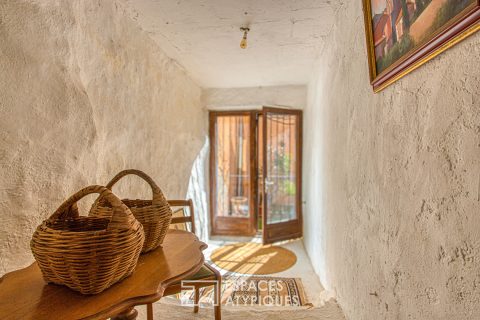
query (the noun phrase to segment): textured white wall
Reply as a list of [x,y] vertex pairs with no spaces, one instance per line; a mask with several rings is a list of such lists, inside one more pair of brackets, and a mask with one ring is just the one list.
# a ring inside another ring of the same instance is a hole
[[[36,226],[57,208],[68,195],[89,184],[104,184],[117,172],[126,168],[136,168],[146,171],[155,179],[169,198],[185,197],[193,163],[205,142],[207,117],[201,106],[201,90],[177,65],[158,49],[157,45],[126,16],[121,5],[114,1],[92,0],[58,1],[1,1],[0,6],[0,208],[2,214],[0,229],[0,274],[31,263],[33,259],[29,247],[30,238]],[[148,189],[140,179],[129,178],[114,189],[121,196],[150,197]]]
[[309,102],[305,112],[305,245],[324,286],[335,292],[348,318],[352,320],[400,319],[473,320],[480,319],[480,209],[479,188],[480,164],[480,33],[470,37],[379,94],[374,94],[369,84],[361,1],[347,1],[337,13],[336,24],[328,37],[309,89]]
[[225,110],[232,109],[260,108],[264,106],[278,106],[298,109],[302,109],[306,106],[307,100],[307,86],[299,85],[291,85],[288,86],[254,87],[248,88],[210,88],[204,90],[202,96],[203,104],[209,109]]

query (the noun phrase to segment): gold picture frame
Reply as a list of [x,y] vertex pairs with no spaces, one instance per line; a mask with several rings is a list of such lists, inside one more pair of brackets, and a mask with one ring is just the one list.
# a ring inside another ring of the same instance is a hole
[[[384,0],[389,10],[385,9],[384,13],[376,14],[374,20],[372,16],[372,0],[362,0],[363,4],[364,18],[370,79],[371,84],[375,93],[379,92],[406,75],[448,49],[469,36],[480,30],[480,0],[473,1],[459,13],[449,20],[437,30],[421,42],[417,44],[399,58],[382,70],[378,70],[379,59],[376,58],[386,50],[379,46],[380,40],[374,41],[375,37],[384,41],[389,28],[393,35],[396,26],[389,26],[387,21],[385,24],[385,29],[382,29],[378,21],[386,15],[394,12],[394,5],[400,3],[400,0]],[[392,19],[392,15],[386,18],[389,22],[398,20],[398,16],[402,15],[402,10],[397,8],[397,19]],[[403,36],[410,36],[409,31],[403,32]],[[407,2],[415,4],[415,0],[407,0]],[[374,34],[374,22],[377,21],[376,29]],[[389,47],[394,49],[395,43]],[[404,22],[402,21],[401,29],[403,29]],[[378,36],[381,31],[383,38]],[[432,0],[427,6],[433,2],[439,0]],[[445,3],[450,0],[444,0]]]

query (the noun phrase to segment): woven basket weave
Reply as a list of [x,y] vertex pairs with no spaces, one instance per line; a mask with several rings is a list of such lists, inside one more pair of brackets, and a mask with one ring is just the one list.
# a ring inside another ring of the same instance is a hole
[[[172,216],[172,212],[170,207],[160,188],[156,184],[151,177],[139,170],[130,169],[122,171],[115,176],[106,186],[110,191],[114,184],[127,175],[137,175],[146,181],[151,187],[153,196],[152,200],[142,200],[138,199],[134,200],[126,199],[122,200],[130,209],[137,220],[142,223],[145,234],[145,242],[143,246],[142,252],[147,252],[161,246],[169,228]],[[102,217],[110,217],[112,213],[112,207],[100,197],[94,203],[90,212],[90,215]]]
[[[46,282],[65,285],[84,294],[97,294],[131,274],[136,266],[144,240],[143,226],[136,220],[129,209],[107,188],[100,186],[91,186],[81,190],[69,198],[46,220],[34,232],[31,242],[31,249]],[[85,217],[79,216],[76,202],[85,196],[93,193],[98,193],[112,205],[113,213],[108,219],[96,217]]]

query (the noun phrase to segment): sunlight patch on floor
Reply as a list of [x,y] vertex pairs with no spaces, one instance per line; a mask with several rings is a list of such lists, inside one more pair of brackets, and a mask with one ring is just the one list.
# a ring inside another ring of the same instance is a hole
[[[306,294],[309,302],[316,306],[320,306],[330,299],[335,297],[332,293],[325,290],[320,282],[319,278],[314,271],[309,258],[304,248],[302,240],[295,240],[291,241],[283,241],[274,245],[290,250],[296,255],[296,262],[292,267],[284,271],[265,275],[276,277],[298,278],[302,279]],[[217,238],[208,242],[208,247],[204,252],[206,261],[212,263],[212,252],[219,247],[231,245],[235,243],[234,238],[229,238],[225,240]],[[274,257],[267,255],[265,257],[261,256],[258,260],[254,260],[241,271],[248,272],[256,271]],[[223,259],[231,259],[231,264],[238,262],[241,256],[236,254]],[[261,239],[257,237],[251,239],[252,247],[261,243]],[[222,275],[229,274],[233,274],[221,268],[219,268]],[[245,273],[235,272],[234,275],[246,275]],[[240,239],[244,241],[248,239]],[[251,270],[247,269],[251,266]]]

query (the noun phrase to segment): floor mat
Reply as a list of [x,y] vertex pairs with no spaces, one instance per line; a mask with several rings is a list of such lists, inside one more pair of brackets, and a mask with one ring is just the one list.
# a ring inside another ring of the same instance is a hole
[[[227,276],[223,278],[221,300],[223,305],[232,306],[267,306],[271,307],[290,306],[311,306],[307,299],[301,279],[294,278],[264,277]],[[214,300],[213,286],[202,288],[200,292],[200,304],[212,304]],[[194,295],[192,291],[188,291],[181,296],[181,300],[185,303],[188,301],[193,301]]]
[[[238,307],[222,306],[222,320],[243,320],[247,319],[252,320],[317,320],[345,320],[342,311],[334,300],[330,300],[321,306],[315,308],[295,307],[282,307],[278,308],[272,307]],[[199,313],[193,313],[193,308],[188,306],[182,306],[178,304],[165,303],[167,301],[163,299],[154,305],[154,319],[183,320],[214,320],[212,307],[200,308]],[[137,309],[140,314],[137,320],[146,320],[146,309],[140,305]]]
[[258,275],[262,275],[278,273],[287,270],[296,264],[297,258],[293,252],[285,248],[272,245],[264,245],[257,243],[250,242],[246,243],[236,243],[223,246],[213,251],[210,257],[211,261],[219,267],[227,271],[244,274]]

